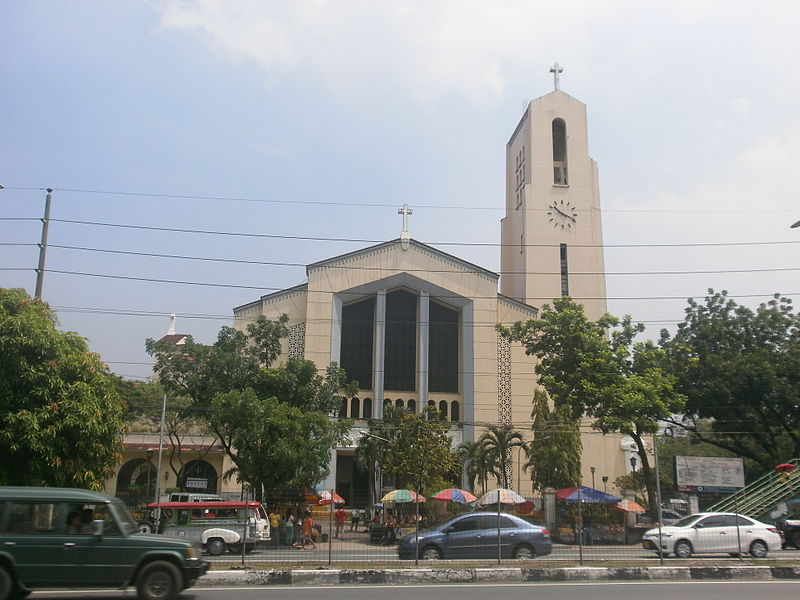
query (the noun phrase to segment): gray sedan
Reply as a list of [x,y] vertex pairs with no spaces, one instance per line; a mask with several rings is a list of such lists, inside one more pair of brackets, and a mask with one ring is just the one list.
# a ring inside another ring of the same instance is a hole
[[414,559],[419,548],[419,557],[426,560],[447,559],[484,559],[498,556],[498,549],[503,558],[528,559],[552,553],[552,544],[548,530],[543,527],[534,525],[515,515],[493,512],[479,512],[460,515],[429,529],[419,531],[418,540],[413,533],[402,537],[398,544],[398,554],[400,559]]

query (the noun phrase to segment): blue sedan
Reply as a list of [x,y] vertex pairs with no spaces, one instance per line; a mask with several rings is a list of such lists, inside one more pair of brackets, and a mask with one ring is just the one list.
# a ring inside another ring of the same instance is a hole
[[413,559],[419,547],[419,557],[426,560],[447,559],[473,559],[496,558],[498,554],[498,525],[499,527],[500,551],[503,558],[528,559],[552,553],[552,544],[548,530],[543,527],[534,525],[515,515],[493,512],[479,512],[459,515],[432,528],[420,531],[417,540],[413,532],[401,538],[398,543],[399,559]]

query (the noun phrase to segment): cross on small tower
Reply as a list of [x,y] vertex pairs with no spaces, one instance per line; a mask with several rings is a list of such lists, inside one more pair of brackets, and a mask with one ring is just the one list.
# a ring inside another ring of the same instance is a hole
[[403,226],[400,237],[401,241],[401,246],[405,251],[409,246],[410,238],[410,234],[408,230],[408,216],[413,214],[413,210],[409,208],[408,204],[404,204],[402,208],[398,210],[398,214],[403,214]]
[[555,90],[560,90],[560,83],[559,79],[560,73],[562,73],[564,69],[560,66],[557,61],[549,71],[554,74],[554,82]]

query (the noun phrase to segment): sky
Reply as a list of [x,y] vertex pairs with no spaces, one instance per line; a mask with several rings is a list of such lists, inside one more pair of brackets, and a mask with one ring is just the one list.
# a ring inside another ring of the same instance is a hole
[[411,237],[496,272],[500,270],[500,221],[504,212],[505,146],[529,101],[554,89],[550,66],[562,64],[561,88],[588,106],[590,154],[599,165],[609,312],[646,323],[649,338],[681,321],[689,297],[701,299],[709,288],[728,291],[737,302],[754,307],[777,292],[798,300],[800,231],[789,226],[800,218],[800,113],[799,4],[791,1],[496,1],[422,1],[72,0],[1,0],[0,9],[0,217],[0,287],[34,290],[46,188],[53,188],[43,297],[57,312],[62,328],[80,333],[116,374],[141,380],[152,373],[143,341],[166,334],[170,313],[177,313],[177,331],[211,344],[221,326],[232,325],[232,308],[305,281],[305,264],[399,237],[402,221],[396,209],[409,204]]

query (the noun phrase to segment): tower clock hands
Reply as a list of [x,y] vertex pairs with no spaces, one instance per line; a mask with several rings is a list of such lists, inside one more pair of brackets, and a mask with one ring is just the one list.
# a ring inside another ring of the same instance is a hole
[[552,207],[554,210],[566,218],[570,219],[573,223],[577,223],[575,217],[565,212],[560,209],[554,204]]

